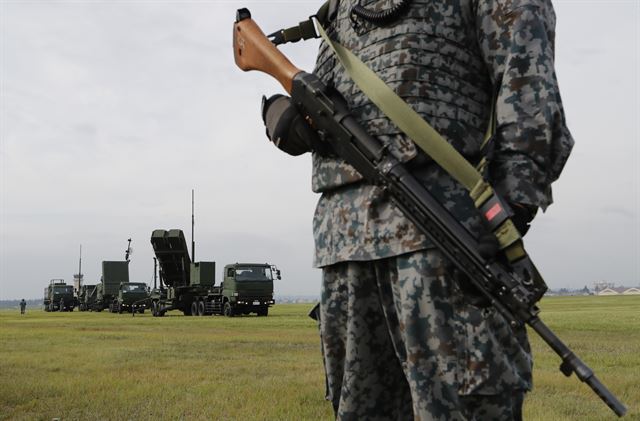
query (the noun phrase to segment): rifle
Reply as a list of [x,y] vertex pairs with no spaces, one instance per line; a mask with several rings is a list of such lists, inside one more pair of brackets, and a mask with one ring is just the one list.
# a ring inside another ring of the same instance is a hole
[[467,281],[514,327],[528,325],[561,357],[560,371],[567,377],[573,373],[584,382],[620,417],[626,413],[626,407],[598,380],[593,371],[574,354],[543,322],[538,316],[540,310],[536,305],[546,288],[537,271],[526,255],[517,262],[482,253],[483,245],[464,228],[381,142],[369,134],[350,113],[345,100],[337,92],[330,90],[314,75],[298,69],[273,44],[252,19],[248,8],[238,9],[233,32],[234,59],[238,67],[244,71],[257,70],[269,74],[280,82],[300,111],[312,126],[331,147],[333,152],[355,168],[367,181],[384,189],[393,203],[413,222],[466,277]]

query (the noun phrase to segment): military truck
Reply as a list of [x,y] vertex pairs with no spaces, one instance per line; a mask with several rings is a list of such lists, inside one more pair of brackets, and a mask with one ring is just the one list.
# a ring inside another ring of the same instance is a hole
[[102,275],[100,281],[89,298],[91,305],[90,309],[100,312],[108,308],[110,312],[115,312],[114,304],[117,300],[120,284],[129,282],[129,278],[128,261],[102,261]]
[[184,315],[201,314],[212,314],[212,308],[197,309],[197,305],[203,297],[207,296],[215,281],[215,262],[204,262],[192,263],[189,254],[186,242],[182,230],[174,229],[169,231],[163,230],[154,230],[151,237],[151,243],[158,262],[160,279],[160,287],[153,290],[151,295],[152,303],[152,315],[157,316],[163,316],[168,310],[181,310]]
[[215,262],[192,262],[182,230],[175,229],[169,230],[153,230],[151,241],[160,269],[160,287],[153,290],[151,295],[153,316],[163,316],[167,311],[178,310],[188,316],[200,316],[216,314],[224,314],[231,317],[236,314],[247,314],[254,312],[262,316],[267,316],[269,306],[274,304],[273,295],[273,283],[274,273],[280,280],[280,271],[271,264],[235,264],[225,266],[224,282],[219,286],[215,286]]
[[146,283],[121,282],[119,288],[118,293],[114,301],[113,306],[114,311],[119,313],[128,312],[130,313],[134,311],[140,313],[144,313],[145,309],[149,306],[149,290]]
[[224,266],[224,280],[219,289],[219,294],[213,298],[215,308],[220,311],[225,315],[231,317],[237,314],[246,314],[255,313],[259,316],[267,316],[269,307],[275,304],[273,296],[273,283],[274,277],[280,280],[280,272],[274,265],[254,263],[237,263]]
[[73,311],[76,305],[76,299],[74,295],[73,285],[67,285],[63,279],[51,279],[49,285],[44,290],[44,296],[43,303],[45,311]]
[[87,311],[92,310],[95,297],[94,292],[95,288],[96,290],[96,285],[88,285],[84,284],[86,285],[81,285],[77,291],[77,297],[78,307],[79,311]]

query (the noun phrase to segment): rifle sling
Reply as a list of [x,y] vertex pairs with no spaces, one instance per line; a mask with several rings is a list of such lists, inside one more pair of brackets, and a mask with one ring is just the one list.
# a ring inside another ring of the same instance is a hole
[[323,26],[327,26],[335,17],[337,10],[339,0],[327,0],[314,15],[307,20],[301,22],[297,25],[277,31],[267,36],[276,45],[287,43],[294,43],[303,40],[320,37],[315,28],[314,19]]
[[[377,106],[410,138],[428,155],[439,165],[467,189],[475,205],[479,210],[484,211],[483,205],[496,195],[491,186],[483,178],[479,171],[470,163],[429,124],[402,99],[364,63],[352,52],[340,44],[332,41],[327,35],[320,22],[317,22],[317,28],[326,43],[333,51],[349,75],[360,89]],[[493,230],[498,240],[501,249],[505,250],[506,256],[521,256],[525,254],[522,244],[521,236],[509,218]],[[494,118],[492,113],[492,120],[483,144],[487,142],[493,131]]]

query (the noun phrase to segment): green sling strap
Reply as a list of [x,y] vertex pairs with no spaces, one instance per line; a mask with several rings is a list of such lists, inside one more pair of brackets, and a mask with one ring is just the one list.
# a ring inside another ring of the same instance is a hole
[[[450,144],[402,99],[398,95],[352,52],[338,43],[333,42],[327,35],[320,22],[316,21],[318,30],[326,43],[333,51],[347,72],[361,90],[377,106],[410,138],[439,165],[461,184],[466,187],[476,207],[480,208],[489,200],[495,196],[493,189],[483,178],[478,170],[471,164]],[[494,232],[502,249],[511,262],[527,255],[522,246],[520,234],[511,220],[507,218]],[[485,137],[485,144],[493,131],[494,117],[492,112],[492,121]]]

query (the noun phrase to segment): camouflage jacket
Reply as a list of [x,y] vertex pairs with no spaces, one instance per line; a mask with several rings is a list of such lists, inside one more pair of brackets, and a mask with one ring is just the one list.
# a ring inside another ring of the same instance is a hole
[[[497,128],[492,141],[489,178],[496,191],[510,201],[546,208],[552,201],[550,184],[558,178],[573,145],[573,140],[567,128],[554,69],[554,39],[555,15],[550,0],[413,0],[409,10],[400,19],[386,26],[377,26],[360,20],[355,26],[349,15],[356,0],[341,0],[336,16],[327,29],[329,36],[354,52],[463,155],[473,161],[481,159],[480,147],[489,122],[494,97]],[[378,189],[361,181],[361,176],[349,165],[335,157],[313,155],[312,190],[323,193],[314,217],[314,233],[316,240],[316,266],[322,266],[349,260],[369,260],[402,254],[429,246],[429,242],[386,200]],[[314,71],[326,84],[335,88],[345,97],[354,115],[370,133],[379,137],[400,160],[413,164],[424,177],[425,185],[474,232],[475,211],[469,206],[464,189],[436,168],[416,147],[354,84],[326,45],[322,42]],[[395,0],[361,0],[361,5],[374,10],[388,9],[395,4]]]

